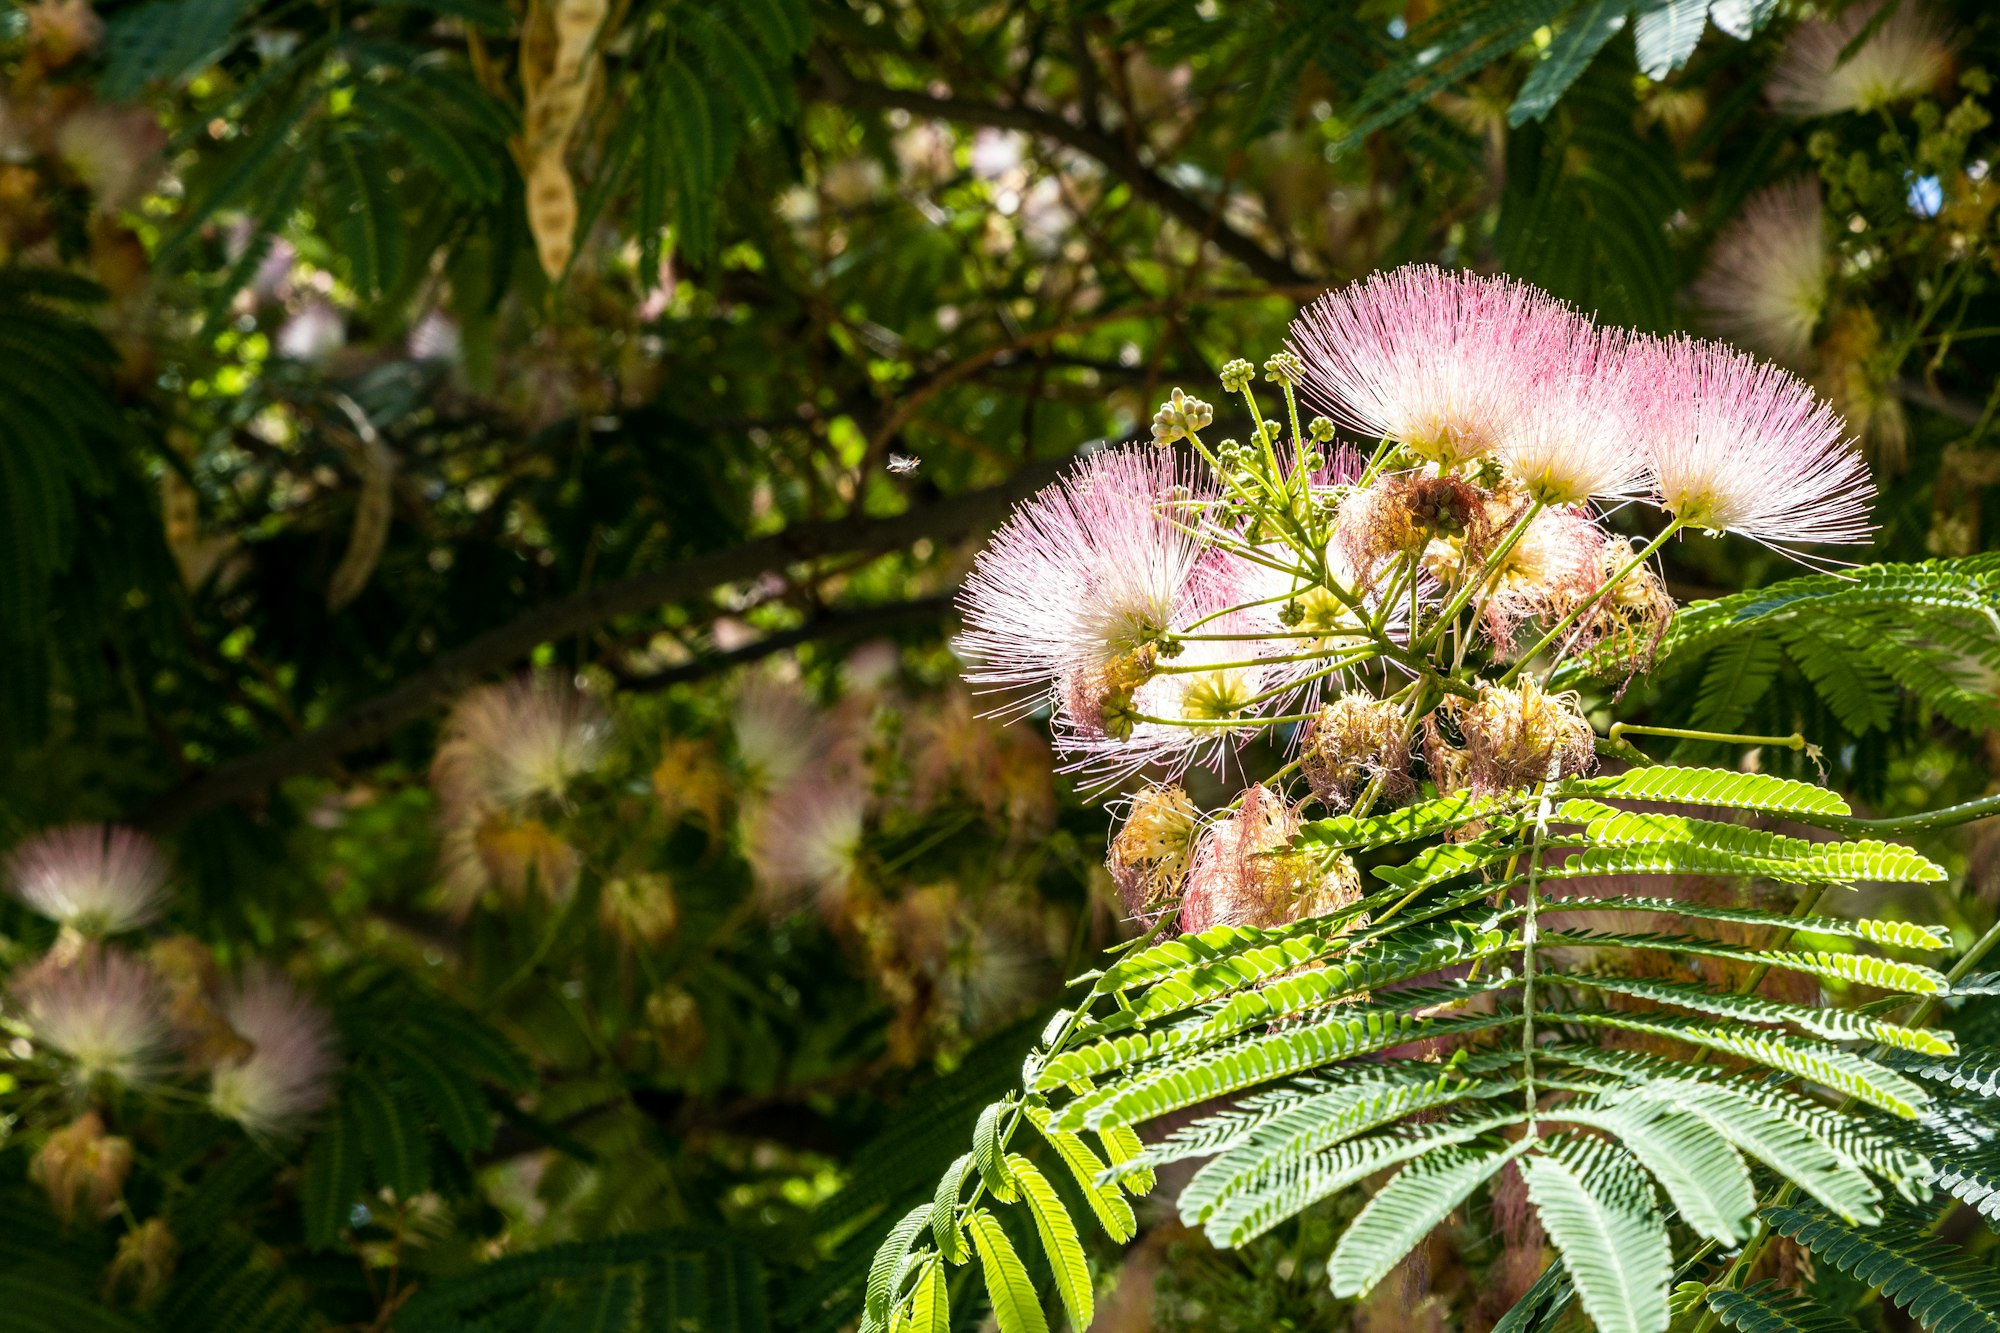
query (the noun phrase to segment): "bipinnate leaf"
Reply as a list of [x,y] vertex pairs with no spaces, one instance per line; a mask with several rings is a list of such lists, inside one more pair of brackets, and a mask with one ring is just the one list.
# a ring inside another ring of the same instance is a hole
[[2000,1275],[1991,1266],[1963,1257],[1946,1243],[1893,1224],[1875,1228],[1858,1228],[1844,1223],[1817,1208],[1803,1205],[1767,1207],[1763,1217],[1776,1233],[1795,1240],[1818,1259],[1861,1280],[1906,1311],[1929,1333],[1992,1333],[2000,1328]]
[[1439,1148],[1405,1167],[1371,1199],[1340,1239],[1328,1263],[1329,1277],[1335,1296],[1360,1296],[1373,1288],[1438,1223],[1503,1166],[1535,1145],[1532,1138],[1511,1144],[1453,1145]]
[[1646,1174],[1634,1159],[1607,1142],[1562,1136],[1545,1140],[1546,1151],[1523,1160],[1527,1189],[1542,1224],[1558,1250],[1585,1309],[1601,1333],[1664,1333],[1668,1325],[1667,1291],[1672,1267],[1668,1234]]
[[1578,1110],[1565,1106],[1552,1113],[1550,1117],[1603,1130],[1630,1152],[1665,1190],[1683,1220],[1699,1234],[1731,1246],[1745,1238],[1756,1203],[1752,1180],[1739,1154],[1725,1138],[1700,1119],[1659,1104],[1641,1106]]
[[988,1193],[1001,1202],[1014,1202],[1018,1196],[1006,1169],[1001,1140],[1001,1120],[1010,1108],[1004,1101],[984,1107],[975,1125],[973,1157]]
[[1074,1329],[1088,1330],[1094,1316],[1094,1300],[1090,1273],[1076,1226],[1053,1187],[1030,1162],[1016,1154],[1008,1154],[1007,1165],[1027,1203],[1056,1281],[1057,1289]]
[[959,1198],[965,1179],[973,1164],[972,1154],[966,1153],[957,1158],[940,1177],[930,1215],[930,1223],[939,1252],[952,1263],[965,1263],[967,1256],[957,1214]]
[[893,1227],[878,1250],[871,1264],[866,1284],[864,1326],[881,1327],[895,1299],[911,1245],[929,1225],[933,1205],[926,1203],[913,1208]]
[[975,1209],[967,1216],[967,1227],[976,1253],[999,1333],[1048,1333],[1047,1324],[1031,1279],[998,1219],[987,1209]]
[[1099,1183],[1107,1166],[1077,1133],[1053,1128],[1051,1114],[1043,1107],[1031,1105],[1024,1109],[1024,1114],[1063,1160],[1103,1229],[1115,1241],[1122,1243],[1136,1235],[1136,1219],[1131,1207],[1116,1184]]

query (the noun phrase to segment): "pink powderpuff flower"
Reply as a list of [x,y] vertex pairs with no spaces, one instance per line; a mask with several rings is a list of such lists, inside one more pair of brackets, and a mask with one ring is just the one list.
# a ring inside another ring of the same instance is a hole
[[1685,525],[1712,533],[1732,531],[1773,547],[1812,543],[1849,544],[1869,541],[1873,482],[1840,417],[1796,376],[1723,345],[1683,338],[1645,339],[1634,345],[1634,390],[1645,395],[1641,435],[1657,485],[1657,501]]
[[759,673],[746,679],[739,691],[730,718],[735,751],[748,788],[755,794],[767,794],[786,786],[829,751],[835,742],[826,715],[815,705],[795,679]]
[[610,726],[599,703],[568,682],[525,676],[504,684],[478,687],[462,698],[449,714],[431,771],[432,783],[453,820],[495,810],[517,810],[540,798],[560,800],[574,781],[597,767],[604,760],[610,739]]
[[765,902],[773,911],[787,911],[812,896],[829,915],[837,912],[860,876],[867,793],[860,784],[825,772],[807,772],[745,817],[745,852]]
[[1373,437],[1398,441],[1431,462],[1450,469],[1487,455],[1497,449],[1507,424],[1527,406],[1560,354],[1575,313],[1539,290],[1509,279],[1411,264],[1325,295],[1293,323],[1287,345],[1303,364],[1306,394],[1320,408]]
[[140,959],[119,951],[91,949],[72,962],[46,958],[15,981],[12,993],[26,1015],[34,1042],[71,1059],[85,1083],[104,1077],[127,1085],[143,1082],[160,1066],[169,1037],[165,998],[150,967]]
[[1793,365],[1805,359],[1828,297],[1830,261],[1819,185],[1811,176],[1767,187],[1752,197],[1737,218],[1719,236],[1693,292],[1712,326],[1732,340]]
[[168,864],[154,841],[132,830],[100,825],[70,825],[43,831],[18,846],[7,860],[7,877],[17,897],[35,911],[87,937],[99,937],[135,928],[156,919],[165,906]]
[[[1197,763],[1222,773],[1230,758],[1261,731],[1255,719],[1274,713],[1280,697],[1258,698],[1284,683],[1263,659],[1272,652],[1247,612],[1232,610],[1202,624],[1199,633],[1236,637],[1185,641],[1176,657],[1146,653],[1135,677],[1111,673],[1078,673],[1067,680],[1053,730],[1056,751],[1071,758],[1062,771],[1083,774],[1087,788],[1099,791],[1151,768],[1170,780]],[[1232,602],[1219,595],[1228,585],[1213,582],[1189,609],[1188,622],[1202,618],[1203,611],[1229,607]]]
[[1139,448],[1107,449],[1091,456],[1065,478],[1021,505],[981,553],[959,599],[966,627],[954,646],[972,664],[966,678],[978,686],[1015,693],[1014,711],[1026,712],[1042,701],[1050,684],[1081,671],[1103,670],[1119,659],[1142,651],[1180,621],[1204,544],[1195,531],[1201,506],[1212,495],[1177,466],[1170,450]]
[[1915,0],[1900,0],[1895,9],[1848,59],[1840,58],[1848,46],[1880,14],[1881,2],[1852,4],[1835,18],[1803,22],[1790,34],[1766,81],[1766,94],[1776,110],[1803,117],[1824,116],[1853,111],[1871,111],[1933,92],[1951,75],[1953,35],[1935,13]]
[[1630,499],[1643,493],[1647,479],[1644,455],[1632,446],[1631,394],[1622,381],[1628,366],[1625,354],[1629,335],[1620,330],[1601,328],[1580,317],[1551,321],[1555,363],[1544,374],[1531,398],[1499,426],[1498,455],[1505,472],[1528,494],[1547,505],[1576,505],[1595,498]]
[[222,1017],[252,1047],[248,1055],[220,1062],[212,1073],[209,1101],[215,1112],[238,1122],[253,1134],[268,1137],[290,1131],[331,1100],[336,1069],[332,1027],[325,1012],[281,974],[259,966],[222,995]]

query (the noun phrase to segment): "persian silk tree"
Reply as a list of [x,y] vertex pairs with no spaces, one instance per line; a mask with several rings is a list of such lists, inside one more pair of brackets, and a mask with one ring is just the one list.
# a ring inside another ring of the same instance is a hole
[[[1239,1246],[1334,1195],[1381,1181],[1325,1261],[1336,1295],[1368,1292],[1448,1214],[1483,1207],[1504,1176],[1560,1254],[1508,1325],[1546,1328],[1574,1301],[1601,1330],[1794,1326],[1792,1297],[1749,1276],[1774,1233],[1877,1286],[1932,1327],[1989,1327],[1995,1283],[1921,1240],[1933,1194],[1990,1205],[1998,1056],[1968,1052],[1930,1022],[1995,942],[1991,932],[1947,968],[1948,932],[1923,922],[1860,918],[1840,906],[1850,885],[1944,880],[1940,865],[1881,834],[1946,827],[2000,809],[1994,799],[1910,819],[1860,819],[1834,790],[1756,771],[1652,764],[1631,737],[1802,749],[1808,741],[1627,725],[1587,711],[1579,686],[1607,698],[1683,639],[1719,633],[1710,608],[1677,609],[1650,559],[1669,540],[1733,532],[1817,564],[1826,545],[1867,542],[1872,483],[1839,418],[1797,377],[1720,345],[1612,330],[1516,282],[1412,266],[1324,297],[1262,369],[1284,416],[1267,420],[1248,362],[1225,365],[1221,383],[1247,414],[1243,439],[1210,439],[1216,409],[1176,389],[1154,420],[1152,444],[1103,449],[1020,509],[981,556],[963,598],[968,675],[1014,710],[1047,709],[1063,763],[1121,800],[1108,869],[1145,934],[1103,962],[1025,1060],[1022,1091],[989,1108],[934,1196],[893,1227],[869,1274],[864,1330],[947,1329],[959,1266],[974,1266],[1002,1333],[1044,1330],[1057,1302],[1079,1330],[1092,1322],[1093,1286],[1074,1214],[1046,1172],[1067,1172],[1096,1223],[1123,1241],[1160,1168],[1182,1162],[1178,1213],[1218,1245]],[[1930,598],[1968,658],[2000,665],[1991,568],[1820,574],[1755,595],[1835,605],[1843,595]],[[1639,543],[1608,529],[1603,507],[1637,502],[1658,513]],[[1196,766],[1241,792],[1221,809],[1200,807]],[[1055,1281],[1046,1301],[1022,1256],[1033,1236]],[[1336,444],[1342,426],[1373,442],[1360,451]]]

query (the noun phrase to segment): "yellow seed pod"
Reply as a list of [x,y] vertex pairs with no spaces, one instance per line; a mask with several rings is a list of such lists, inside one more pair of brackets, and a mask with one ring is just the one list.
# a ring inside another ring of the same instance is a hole
[[551,15],[557,46],[551,77],[555,82],[581,82],[586,61],[591,54],[608,9],[607,0],[557,0]]
[[526,212],[544,272],[552,282],[558,279],[571,259],[578,216],[578,206],[573,181],[559,153],[540,155],[532,162],[526,176]]

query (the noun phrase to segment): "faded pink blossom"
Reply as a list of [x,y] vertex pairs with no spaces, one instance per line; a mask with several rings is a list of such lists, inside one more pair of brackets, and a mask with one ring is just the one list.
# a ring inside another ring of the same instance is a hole
[[276,1135],[291,1129],[331,1100],[336,1067],[331,1024],[325,1012],[278,972],[259,966],[222,996],[222,1014],[229,1024],[252,1048],[248,1056],[223,1061],[213,1071],[209,1100],[216,1112],[240,1123],[257,1135]]
[[127,1084],[144,1081],[160,1064],[169,1037],[165,1000],[152,969],[141,959],[119,951],[92,949],[73,961],[46,958],[15,980],[12,993],[25,1013],[34,1042],[71,1059],[85,1082],[102,1076]]
[[1804,117],[1831,115],[1849,111],[1872,111],[1935,91],[1951,73],[1952,33],[1934,11],[1915,0],[1904,0],[1845,61],[1840,57],[1852,41],[1875,20],[1881,8],[1880,0],[1850,5],[1835,18],[1802,22],[1789,36],[1766,81],[1766,94],[1777,110]]
[[1081,671],[1102,671],[1120,659],[1145,650],[1183,617],[1203,545],[1194,530],[1200,505],[1209,496],[1178,468],[1169,450],[1120,447],[1099,452],[1018,508],[979,556],[959,598],[966,626],[955,645],[972,666],[966,677],[976,685],[1012,693],[1020,712],[1039,704],[1051,684]]
[[1359,878],[1351,860],[1291,848],[1292,840],[1303,823],[1296,808],[1273,789],[1259,785],[1243,792],[1237,812],[1208,826],[1197,843],[1181,903],[1178,927],[1184,933],[1197,933],[1217,925],[1270,927],[1334,911],[1359,897]]
[[100,825],[71,825],[45,830],[19,845],[7,860],[7,877],[16,895],[33,910],[86,936],[102,936],[135,928],[156,919],[165,905],[168,864],[155,842],[134,830]]
[[525,675],[507,683],[477,687],[459,700],[448,717],[431,771],[432,783],[453,820],[496,810],[516,810],[539,798],[561,799],[572,782],[602,763],[610,738],[609,723],[597,701],[568,682]]
[[1658,489],[1658,502],[1686,525],[1713,533],[1732,531],[1769,545],[1866,542],[1874,529],[1868,518],[1874,485],[1839,416],[1796,376],[1720,344],[1683,338],[1637,341],[1632,354],[1635,392],[1644,395],[1641,441],[1648,453]]
[[1537,289],[1509,279],[1410,264],[1324,296],[1293,323],[1287,345],[1303,362],[1306,394],[1324,410],[1374,437],[1398,441],[1428,460],[1450,468],[1489,454],[1500,445],[1505,427],[1531,403],[1537,386],[1556,363],[1576,314]]
[[1760,190],[1716,240],[1694,294],[1713,328],[1734,341],[1794,365],[1806,357],[1827,300],[1830,263],[1819,184],[1813,177],[1802,177]]
[[859,783],[819,771],[801,775],[748,816],[744,832],[747,856],[766,901],[776,909],[790,908],[807,896],[816,896],[823,907],[834,908],[843,900],[858,878],[868,795]]

